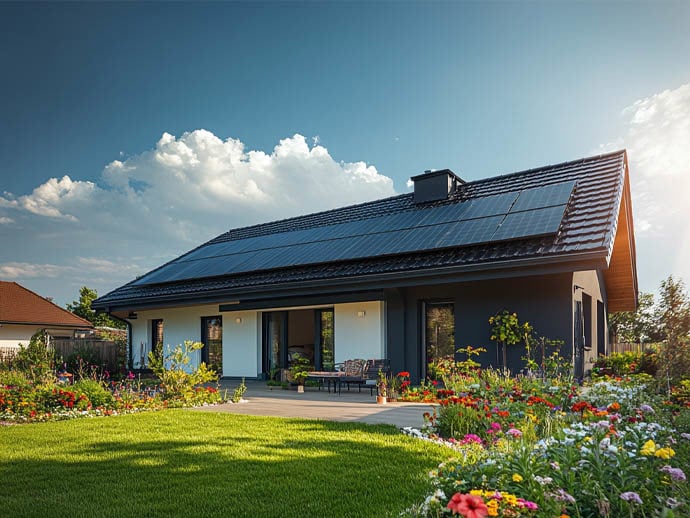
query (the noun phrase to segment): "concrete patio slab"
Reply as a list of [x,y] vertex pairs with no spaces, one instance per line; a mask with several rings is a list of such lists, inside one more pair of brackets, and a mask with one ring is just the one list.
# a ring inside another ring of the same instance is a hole
[[[420,428],[424,425],[422,414],[433,410],[433,406],[426,404],[397,402],[384,405],[376,405],[376,397],[371,395],[369,390],[358,392],[356,388],[350,391],[344,390],[340,394],[308,387],[302,395],[293,390],[286,390],[279,388],[270,389],[263,381],[245,381],[248,389],[244,397],[248,402],[236,404],[230,403],[209,407],[198,408],[199,411],[224,412],[247,415],[316,419],[349,422],[361,422],[369,424],[389,424],[400,428],[408,426]],[[234,381],[222,381],[221,386],[231,392],[240,382]]]

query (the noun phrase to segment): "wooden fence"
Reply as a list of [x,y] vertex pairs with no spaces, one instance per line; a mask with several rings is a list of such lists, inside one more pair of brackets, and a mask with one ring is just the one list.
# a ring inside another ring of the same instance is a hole
[[611,343],[610,345],[611,353],[637,352],[643,352],[647,346],[643,346],[643,344],[635,343]]
[[82,339],[69,339],[65,340],[53,339],[50,342],[51,347],[66,361],[69,357],[75,354],[82,354],[90,358],[94,355],[98,360],[98,366],[112,373],[117,372],[118,368],[118,344],[113,341]]

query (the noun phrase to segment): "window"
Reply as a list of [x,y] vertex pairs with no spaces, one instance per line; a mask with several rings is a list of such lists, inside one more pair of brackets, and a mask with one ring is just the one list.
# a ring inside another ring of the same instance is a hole
[[222,374],[222,316],[215,316],[213,317],[202,317],[201,322],[201,340],[204,345],[201,356],[203,361],[210,368],[214,370],[219,374]]
[[164,335],[164,323],[163,319],[152,319],[151,322],[151,351],[155,353],[159,358],[163,356]]
[[435,367],[439,360],[446,359],[453,359],[455,352],[455,341],[454,332],[455,328],[454,313],[454,304],[447,302],[428,302],[424,304],[424,356],[426,375],[433,379],[436,377]]
[[583,327],[584,325],[584,350],[591,350],[593,341],[592,338],[592,332],[593,328],[592,323],[592,297],[584,293],[582,295]]
[[597,301],[597,355],[606,355],[606,322],[605,307],[603,301]]

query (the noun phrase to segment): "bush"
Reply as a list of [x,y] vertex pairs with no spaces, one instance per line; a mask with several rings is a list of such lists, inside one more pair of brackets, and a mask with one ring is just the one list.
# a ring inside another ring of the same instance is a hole
[[109,408],[113,406],[114,400],[112,393],[99,381],[87,379],[82,379],[70,387],[73,392],[84,394],[87,397],[93,407],[102,407]]
[[199,342],[185,341],[183,345],[179,345],[161,357],[153,352],[149,353],[149,363],[152,370],[161,381],[164,391],[164,399],[169,400],[175,400],[184,404],[208,403],[216,401],[221,398],[217,390],[203,389],[200,385],[219,380],[216,372],[208,368],[203,362],[196,368],[190,367],[191,359],[190,354],[201,349],[204,345]]
[[14,366],[25,374],[29,380],[35,383],[50,383],[55,381],[54,371],[55,363],[55,356],[54,351],[47,346],[45,331],[40,330],[32,336],[28,345],[21,345],[14,362]]

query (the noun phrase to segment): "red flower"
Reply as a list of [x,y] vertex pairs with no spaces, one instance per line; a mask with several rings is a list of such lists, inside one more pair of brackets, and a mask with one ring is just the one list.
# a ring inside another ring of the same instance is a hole
[[459,514],[466,518],[484,518],[488,516],[488,508],[480,497],[467,494],[456,493],[451,498],[447,505],[447,508],[452,511],[452,514]]
[[410,377],[410,373],[407,371],[402,371],[397,374],[398,377]]

